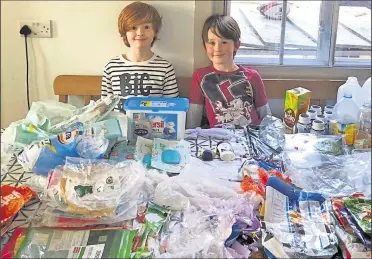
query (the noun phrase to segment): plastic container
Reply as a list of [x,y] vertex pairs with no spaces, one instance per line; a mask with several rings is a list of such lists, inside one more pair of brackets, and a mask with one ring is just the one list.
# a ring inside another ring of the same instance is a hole
[[330,105],[326,105],[324,108],[324,113],[328,111],[329,111],[333,112],[334,106]]
[[159,138],[173,140],[179,140],[184,138],[185,131],[186,113],[189,107],[189,100],[186,98],[172,98],[150,97],[129,97],[124,103],[124,109],[128,117],[128,121],[130,126],[128,132],[128,137],[129,141],[134,141],[134,118],[137,118],[142,112],[145,116],[145,118],[151,122],[152,127],[151,138]]
[[337,103],[341,101],[345,94],[346,93],[350,94],[355,102],[357,104],[358,108],[362,106],[364,102],[363,103],[362,89],[358,82],[357,78],[355,77],[348,77],[346,83],[340,86],[337,93]]
[[363,105],[364,103],[369,101],[371,97],[371,76],[370,79],[369,77],[363,85],[362,88],[362,95],[364,99],[363,100]]
[[324,119],[325,125],[325,131],[326,135],[331,134],[333,133],[330,130],[330,123],[333,118],[333,112],[331,111],[325,111],[324,113],[325,121]]
[[311,121],[310,116],[306,113],[302,113],[301,115],[300,113],[299,119],[296,125],[297,131],[297,133],[310,133],[312,124]]
[[309,115],[311,122],[312,123],[316,118],[317,112],[315,110],[309,109],[307,112],[308,116]]
[[316,116],[316,120],[319,120],[325,122],[325,116],[322,114],[317,114]]
[[345,135],[345,141],[347,145],[353,145],[355,140],[356,132],[356,125],[358,117],[359,109],[353,100],[351,94],[345,93],[344,97],[335,105],[333,113],[334,119],[338,122],[334,126],[333,133],[336,135]]
[[369,100],[360,108],[358,116],[356,138],[354,143],[354,147],[358,149],[370,148],[371,146],[371,101]]
[[325,135],[325,125],[323,121],[319,120],[314,120],[312,126],[312,128],[310,133],[318,135]]
[[322,110],[321,106],[317,105],[311,105],[310,109],[316,111],[317,114],[322,114]]

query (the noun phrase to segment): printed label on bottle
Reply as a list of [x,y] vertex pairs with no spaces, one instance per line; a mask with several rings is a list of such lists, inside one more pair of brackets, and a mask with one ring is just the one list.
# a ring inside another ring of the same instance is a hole
[[344,135],[345,137],[345,141],[347,145],[353,145],[356,135],[356,124],[347,124],[337,123],[336,125],[335,123],[336,130],[335,135]]

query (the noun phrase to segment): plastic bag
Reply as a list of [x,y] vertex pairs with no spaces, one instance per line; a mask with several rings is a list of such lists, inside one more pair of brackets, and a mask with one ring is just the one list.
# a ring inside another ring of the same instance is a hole
[[43,195],[43,202],[47,205],[38,214],[39,218],[34,222],[40,225],[49,226],[54,223],[60,226],[73,226],[79,223],[83,225],[104,224],[114,223],[131,219],[136,218],[138,199],[144,183],[145,170],[141,163],[133,161],[116,163],[115,161],[105,160],[94,160],[75,158],[67,158],[65,166],[56,168],[49,176],[49,183]]
[[130,258],[132,245],[135,231],[123,230],[64,230],[45,228],[31,228],[30,227],[21,247],[17,252],[15,257],[18,258]]
[[66,131],[78,129],[82,126],[86,126],[92,123],[100,121],[104,119],[115,107],[120,101],[120,97],[115,95],[111,95],[100,99],[95,102],[91,101],[89,105],[75,111],[74,115],[69,117],[69,119],[56,124],[49,128],[48,132],[56,134]]
[[260,139],[270,146],[275,149],[279,149],[283,144],[285,140],[284,137],[284,126],[282,120],[270,115],[266,115],[262,120],[259,129],[259,135]]
[[15,187],[8,185],[2,185],[1,188],[1,215],[0,213],[1,224],[5,223],[9,220],[14,217],[17,212],[35,195],[31,189],[27,187],[23,186]]
[[318,153],[308,152],[283,152],[283,162],[286,173],[292,180],[295,185],[307,191],[315,191],[328,196],[348,196],[356,192],[362,192],[367,198],[371,198],[371,153],[362,153],[350,155],[334,156],[323,155]]
[[343,140],[341,136],[322,135],[318,135],[306,133],[300,133],[296,134],[285,134],[285,142],[283,148],[284,151],[310,152],[336,156],[341,155],[348,154],[347,147],[343,144]]
[[265,225],[262,240],[264,247],[276,258],[294,258],[323,257],[321,258],[332,257],[337,251],[337,238],[335,234],[334,229],[330,221],[329,206],[326,199],[320,193],[313,193],[296,190],[294,187],[277,177],[269,177],[266,189],[266,197],[264,217]]
[[165,225],[161,235],[161,242],[162,252],[159,258],[218,258],[225,257],[226,253],[224,246],[224,242],[230,236],[232,226],[238,217],[247,218],[254,222],[253,211],[254,207],[251,196],[247,195],[242,196],[230,188],[219,185],[212,180],[204,177],[203,173],[198,174],[197,178],[192,174],[184,173],[177,176],[165,179],[156,186],[154,201],[157,204],[173,209],[180,209],[171,218],[169,222]]
[[26,171],[31,171],[36,174],[41,175],[47,175],[49,171],[55,168],[56,166],[64,164],[66,157],[82,157],[94,159],[103,157],[109,144],[108,140],[104,138],[104,132],[102,131],[97,135],[95,128],[90,128],[89,130],[83,131],[76,130],[71,132],[66,132],[62,133],[57,136],[45,141],[40,141],[39,143],[26,146],[23,152],[18,157],[18,161]]

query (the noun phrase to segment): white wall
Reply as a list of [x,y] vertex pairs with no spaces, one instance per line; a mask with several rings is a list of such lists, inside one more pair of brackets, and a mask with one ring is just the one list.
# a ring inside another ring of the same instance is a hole
[[[52,38],[28,38],[29,58],[29,77],[31,101],[43,100],[52,98],[56,98],[53,93],[53,81],[56,76],[63,74],[74,74],[101,75],[104,66],[109,59],[126,51],[126,47],[122,42],[117,29],[117,18],[122,9],[133,1],[1,1],[1,126],[6,127],[10,122],[24,118],[27,113],[25,45],[24,38],[19,35],[18,20],[52,20]],[[154,46],[153,50],[174,65],[177,76],[191,76],[194,68],[194,37],[195,1],[148,1],[148,3],[156,7],[163,17],[163,27],[159,36],[160,40]]]

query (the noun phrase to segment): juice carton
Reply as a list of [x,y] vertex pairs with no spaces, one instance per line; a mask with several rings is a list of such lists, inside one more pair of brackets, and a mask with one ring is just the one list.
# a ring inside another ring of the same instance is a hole
[[284,108],[284,116],[283,120],[285,127],[285,134],[295,134],[295,126],[301,113],[306,113],[309,108],[311,96],[311,91],[301,87],[296,88],[292,89],[286,91],[285,101]]

